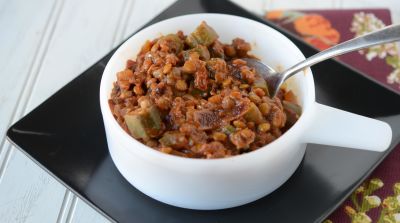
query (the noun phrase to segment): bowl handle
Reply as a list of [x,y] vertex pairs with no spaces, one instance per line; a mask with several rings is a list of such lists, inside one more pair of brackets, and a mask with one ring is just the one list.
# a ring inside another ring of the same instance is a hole
[[368,150],[381,152],[386,150],[390,145],[392,137],[392,132],[391,128],[387,123],[374,119],[362,116],[317,103],[315,103],[313,112],[312,123],[306,131],[306,136],[305,138],[306,142],[320,144],[337,146]]

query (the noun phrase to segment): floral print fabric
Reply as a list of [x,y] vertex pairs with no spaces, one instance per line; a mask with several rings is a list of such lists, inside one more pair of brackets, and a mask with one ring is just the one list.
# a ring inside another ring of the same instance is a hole
[[[390,10],[382,9],[367,9],[365,10],[329,10],[307,11],[281,11],[279,10],[267,12],[265,18],[296,34],[311,45],[320,50],[326,49],[334,45],[347,40],[379,29],[391,24]],[[400,93],[400,51],[396,42],[384,45],[372,47],[368,49],[339,56],[338,59],[348,64],[356,69],[388,87]]]
[[[347,40],[379,29],[391,24],[390,11],[383,9],[363,9],[358,10],[329,10],[307,11],[283,11],[279,10],[267,12],[265,18],[294,33],[319,50],[324,50],[334,45]],[[400,145],[398,145],[376,169],[366,181],[356,189],[346,201],[333,213],[323,223],[400,223]],[[397,44],[391,43],[340,56],[338,59],[348,64],[368,76],[373,78],[387,87],[400,93],[400,51]]]

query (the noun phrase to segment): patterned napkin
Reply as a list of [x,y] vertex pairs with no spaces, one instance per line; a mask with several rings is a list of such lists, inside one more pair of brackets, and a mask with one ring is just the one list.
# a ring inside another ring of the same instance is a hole
[[[265,18],[294,33],[316,48],[322,50],[339,43],[355,37],[381,28],[391,23],[390,11],[386,9],[359,9],[355,10],[316,10],[284,11],[280,10],[270,11],[266,13]],[[385,223],[400,223],[400,145],[398,145],[361,186],[353,192],[351,196],[330,216],[323,223],[368,223],[372,222]],[[337,58],[340,60],[381,83],[391,89],[400,93],[400,50],[397,44],[391,43],[343,55]]]

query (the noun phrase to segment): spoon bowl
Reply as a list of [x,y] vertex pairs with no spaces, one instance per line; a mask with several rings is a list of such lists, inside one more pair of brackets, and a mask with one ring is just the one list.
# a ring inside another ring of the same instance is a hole
[[246,61],[247,65],[248,66],[254,68],[256,72],[257,73],[263,78],[267,81],[268,91],[271,97],[275,96],[281,85],[282,80],[281,76],[276,70],[269,66],[256,59],[250,58],[242,58],[242,60]]

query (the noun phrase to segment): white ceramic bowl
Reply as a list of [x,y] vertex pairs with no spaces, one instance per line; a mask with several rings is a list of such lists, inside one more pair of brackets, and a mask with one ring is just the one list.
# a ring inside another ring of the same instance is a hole
[[124,132],[113,117],[107,102],[118,71],[123,70],[127,59],[135,59],[143,43],[147,40],[158,37],[163,34],[175,33],[180,30],[187,34],[191,32],[204,20],[218,32],[221,41],[226,43],[237,37],[243,38],[252,44],[252,53],[258,57],[264,62],[275,67],[279,66],[286,68],[304,59],[303,55],[293,43],[277,31],[263,24],[241,17],[219,14],[194,14],[168,19],[145,28],[130,38],[117,50],[108,63],[103,74],[100,91],[100,101],[109,150],[112,158],[119,171],[134,187],[151,197],[165,203],[180,207],[206,210],[228,208],[248,203],[258,199],[272,192],[286,181],[294,172],[302,160],[307,143],[309,142],[382,151],[388,147],[391,140],[391,128],[385,123],[339,110],[316,103],[313,78],[311,70],[307,69],[302,73],[297,74],[288,81],[288,87],[295,92],[303,109],[303,113],[297,123],[282,136],[270,144],[253,152],[228,158],[207,160],[184,158],[166,154],[159,152],[144,145]]

